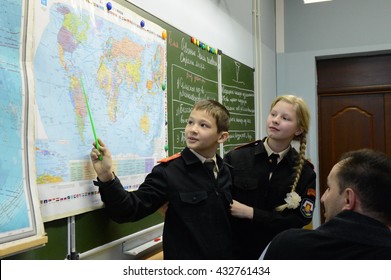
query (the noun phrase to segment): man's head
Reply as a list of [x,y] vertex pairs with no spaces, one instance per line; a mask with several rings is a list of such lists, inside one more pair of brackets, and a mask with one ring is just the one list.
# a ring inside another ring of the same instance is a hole
[[327,182],[328,187],[321,199],[325,210],[325,218],[327,222],[340,212],[344,210],[349,210],[358,212],[378,220],[391,227],[391,158],[383,153],[367,149],[362,149],[356,151],[348,152],[343,155],[338,163],[334,165],[328,177]]

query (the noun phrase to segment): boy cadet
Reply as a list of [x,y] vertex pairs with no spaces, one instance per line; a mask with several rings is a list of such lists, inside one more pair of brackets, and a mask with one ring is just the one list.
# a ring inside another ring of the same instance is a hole
[[[112,160],[110,152],[103,142],[99,140],[100,148],[98,152],[95,142],[90,156],[98,179],[93,183],[99,187],[101,198],[110,217],[115,221],[119,223],[139,220],[153,213],[168,201],[168,206],[165,216],[165,222],[163,234],[163,245],[164,259],[231,259],[232,255],[230,215],[229,210],[232,200],[230,191],[232,182],[229,168],[216,153],[219,145],[227,140],[229,125],[229,113],[225,107],[216,101],[212,100],[201,100],[196,103],[191,112],[185,129],[186,147],[182,152],[160,161],[147,176],[137,191],[131,192],[125,191],[120,181],[112,170]],[[208,163],[212,162],[212,170],[207,168]],[[102,161],[97,157],[102,155]]]

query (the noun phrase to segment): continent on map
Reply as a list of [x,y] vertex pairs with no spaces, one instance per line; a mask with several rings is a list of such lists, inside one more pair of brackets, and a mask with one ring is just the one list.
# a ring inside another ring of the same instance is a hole
[[100,59],[100,66],[97,73],[97,77],[99,86],[105,93],[108,101],[108,114],[112,122],[116,121],[117,104],[120,85],[125,82],[129,90],[128,94],[132,94],[131,90],[136,91],[140,78],[141,56],[144,50],[143,46],[131,41],[127,38],[122,38],[120,41],[110,37],[107,41],[105,46],[106,48]]

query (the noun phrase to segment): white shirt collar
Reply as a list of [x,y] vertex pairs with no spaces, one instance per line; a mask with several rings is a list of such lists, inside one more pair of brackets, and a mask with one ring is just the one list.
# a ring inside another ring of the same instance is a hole
[[212,160],[216,163],[215,164],[217,163],[217,159],[215,154],[212,158],[206,158],[198,153],[192,149],[189,150],[198,157],[203,164],[206,160]]
[[278,162],[280,162],[286,154],[287,154],[291,147],[291,145],[290,145],[284,150],[278,153],[272,150],[268,144],[267,142],[268,138],[264,141],[264,146],[268,154],[268,156],[269,156],[274,153],[274,154],[278,154],[279,155]]

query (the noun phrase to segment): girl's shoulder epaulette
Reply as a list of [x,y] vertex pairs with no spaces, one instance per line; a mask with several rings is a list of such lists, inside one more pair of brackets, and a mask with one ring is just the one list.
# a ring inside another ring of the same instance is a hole
[[262,143],[262,140],[258,140],[254,141],[247,143],[244,144],[236,147],[233,149],[235,150],[247,147],[257,146],[261,141]]
[[181,153],[179,153],[181,152],[177,153],[169,157],[159,160],[158,163],[166,163],[171,161],[177,158],[181,157]]
[[314,164],[310,161],[311,160],[307,158],[306,161],[313,170],[314,170],[315,166],[314,168]]

